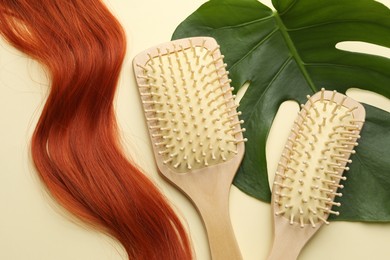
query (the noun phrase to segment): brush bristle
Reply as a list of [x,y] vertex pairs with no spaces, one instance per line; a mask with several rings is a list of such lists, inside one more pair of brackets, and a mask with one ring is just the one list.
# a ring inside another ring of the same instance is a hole
[[173,42],[148,51],[146,64],[135,64],[143,73],[137,76],[146,117],[153,142],[162,162],[176,172],[186,172],[213,165],[229,160],[237,153],[237,144],[244,141],[241,134],[245,129],[240,128],[241,122],[238,118],[241,112],[237,113],[231,86],[222,56],[215,41],[210,43],[205,40],[200,41],[196,38]]
[[308,224],[316,228],[316,223],[321,222],[328,224],[327,217],[331,214],[340,214],[336,211],[332,211],[332,206],[340,206],[340,203],[334,202],[335,196],[343,196],[336,190],[344,188],[339,182],[347,178],[341,175],[350,168],[345,164],[353,162],[348,158],[355,153],[354,148],[364,121],[364,115],[354,112],[358,110],[364,110],[360,104],[341,94],[323,90],[312,97],[308,96],[308,101],[305,105],[301,105],[302,109],[299,113],[285,148],[275,177],[274,188],[274,201],[277,205],[275,215],[281,215],[289,219],[291,225],[297,224],[303,227]]

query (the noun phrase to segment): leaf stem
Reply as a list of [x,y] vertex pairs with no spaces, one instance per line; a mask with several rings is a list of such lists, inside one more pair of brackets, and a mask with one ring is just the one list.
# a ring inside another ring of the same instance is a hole
[[305,66],[303,61],[300,56],[289,34],[288,33],[287,29],[284,24],[279,15],[275,10],[273,14],[274,15],[277,25],[279,28],[288,48],[290,51],[297,64],[308,84],[313,91],[313,93],[317,92],[318,90],[312,80]]

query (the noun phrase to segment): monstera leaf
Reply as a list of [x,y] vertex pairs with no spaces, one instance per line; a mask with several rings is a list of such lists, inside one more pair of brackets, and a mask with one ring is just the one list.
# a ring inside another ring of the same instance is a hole
[[[281,103],[287,100],[305,102],[305,95],[319,91],[322,87],[344,93],[349,88],[353,87],[373,91],[390,98],[390,60],[379,56],[343,51],[334,47],[337,43],[345,41],[362,41],[379,45],[390,47],[390,10],[383,5],[372,0],[273,0],[274,11],[255,0],[211,0],[203,5],[178,26],[173,36],[174,39],[195,36],[213,36],[219,43],[229,70],[233,85],[238,89],[249,81],[250,85],[240,104],[245,124],[247,141],[245,157],[234,182],[236,186],[248,194],[264,201],[270,201],[270,193],[267,175],[265,147],[267,136],[276,113]],[[390,115],[385,111],[366,105],[367,113],[366,124],[362,132],[361,144],[357,148],[357,155],[354,156],[344,194],[340,217],[349,220],[376,221],[390,221]]]

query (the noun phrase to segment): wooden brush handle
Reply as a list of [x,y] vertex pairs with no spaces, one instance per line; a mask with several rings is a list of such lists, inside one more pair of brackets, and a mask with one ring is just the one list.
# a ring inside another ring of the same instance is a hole
[[316,231],[320,228],[321,224],[319,222],[314,229],[309,225],[306,224],[302,229],[297,222],[293,224],[295,225],[290,225],[288,220],[286,218],[279,216],[275,216],[274,219],[275,224],[274,227],[274,239],[273,244],[268,260],[296,260],[298,257],[301,250],[312,236],[314,235]]
[[208,200],[196,205],[198,205],[198,209],[203,219],[207,232],[211,254],[213,260],[241,260],[242,258],[237,242],[235,238],[234,232],[231,224],[228,203],[228,199],[220,200],[217,195],[216,197],[209,197]]
[[291,234],[291,232],[286,232],[288,233],[281,235],[282,236],[275,237],[271,251],[268,260],[296,260],[298,257],[301,250],[304,245],[304,243],[300,240],[298,240],[291,236],[290,236],[286,234],[289,233]]
[[164,171],[164,176],[181,190],[192,201],[202,218],[207,232],[212,260],[243,260],[235,237],[234,232],[231,224],[229,210],[229,201],[230,189],[236,171],[242,159],[244,151],[242,142],[238,147],[238,155],[227,162],[211,166],[186,174],[171,173],[170,171]]

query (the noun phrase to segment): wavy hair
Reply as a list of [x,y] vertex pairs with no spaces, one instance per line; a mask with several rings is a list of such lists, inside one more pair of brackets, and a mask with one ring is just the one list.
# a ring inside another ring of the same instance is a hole
[[50,92],[32,138],[32,157],[41,179],[55,199],[66,209],[85,222],[116,238],[124,247],[130,259],[179,259],[192,259],[192,252],[186,231],[165,198],[153,184],[139,169],[129,162],[123,152],[119,141],[113,106],[113,101],[120,72],[125,53],[126,43],[123,28],[100,0],[0,0],[0,33],[13,46],[40,62],[49,73],[51,82]]

